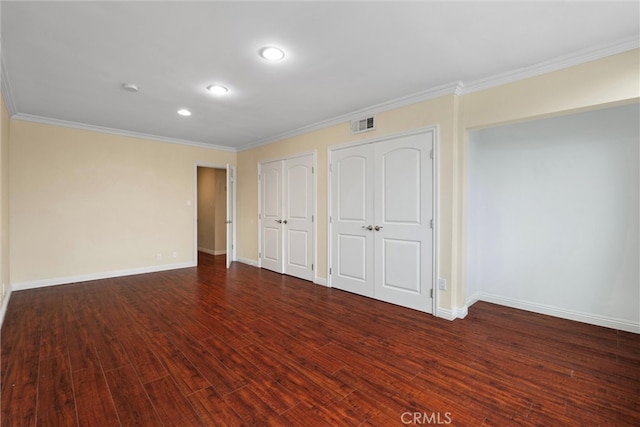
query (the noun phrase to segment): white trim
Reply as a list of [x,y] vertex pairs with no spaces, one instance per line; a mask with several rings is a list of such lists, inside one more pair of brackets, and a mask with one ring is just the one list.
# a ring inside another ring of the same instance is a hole
[[1,88],[9,114],[12,119],[106,133],[117,135],[217,150],[237,152],[247,150],[347,122],[362,116],[380,113],[447,95],[463,95],[501,85],[567,68],[639,48],[640,42],[637,37],[631,37],[617,42],[583,50],[531,66],[517,69],[467,83],[460,81],[448,83],[409,95],[384,102],[293,130],[236,147],[224,146],[147,134],[68,121],[21,113],[17,112],[4,60],[0,51],[1,74],[0,79]]
[[30,114],[16,113],[11,118],[17,120],[76,129],[128,137],[175,144],[215,150],[236,152],[237,150],[232,147],[216,145],[202,142],[192,141],[155,135],[106,127],[75,122],[58,119],[44,117]]
[[636,36],[610,44],[580,50],[569,55],[562,56],[527,67],[502,73],[482,79],[469,82],[464,84],[460,92],[463,95],[514,82],[541,75],[578,65],[635,49],[640,48],[640,39]]
[[480,292],[477,292],[470,296],[467,296],[466,301],[466,305],[469,307],[476,303],[476,302],[480,301]]
[[81,275],[38,280],[25,282],[15,283],[12,286],[13,291],[17,291],[52,286],[90,281],[104,279],[157,272],[186,268],[196,267],[195,263],[187,262],[182,263],[168,264],[164,265],[111,271]]
[[253,260],[248,258],[240,257],[238,257],[237,260],[238,262],[259,268],[259,265],[257,260]]
[[[226,268],[229,268],[232,262],[236,260],[237,254],[237,175],[235,166],[227,163],[226,168],[227,177],[226,175],[227,193],[227,214],[230,209],[231,211],[231,225],[227,231],[227,236],[226,249],[231,251],[227,256]],[[229,233],[231,233],[231,248],[228,247]],[[229,201],[229,192],[231,192],[231,197]],[[230,203],[232,207],[228,207]]]
[[3,323],[6,313],[9,302],[12,292],[12,288],[10,285],[9,288],[3,299],[2,305],[0,308],[0,330],[2,327]]
[[439,174],[439,125],[433,126],[433,144],[432,148],[433,152],[432,167],[432,219],[433,223],[432,234],[432,287],[433,291],[432,306],[432,315],[436,313],[439,306],[439,300],[440,298],[438,282],[439,278],[439,256],[438,252],[439,244],[439,218],[438,214],[439,200],[439,190],[440,185]]
[[374,115],[381,112],[388,111],[447,95],[460,94],[462,89],[462,82],[457,82],[444,84],[430,89],[413,94],[374,105],[367,108],[355,111],[297,129],[266,138],[238,147],[238,151],[243,151],[276,142],[322,129],[354,120],[363,116]]
[[639,48],[640,42],[637,37],[631,37],[614,43],[581,50],[569,55],[563,56],[531,66],[509,71],[467,83],[460,81],[445,84],[406,96],[398,98],[345,114],[323,121],[240,146],[236,150],[242,151],[290,138],[354,120],[360,117],[392,110],[447,95],[463,95],[536,76],[567,68]]
[[518,309],[585,323],[635,333],[640,333],[640,320],[637,324],[627,320],[577,311],[565,309],[553,306],[515,299],[504,297],[498,295],[481,292],[479,294],[479,300]]
[[452,321],[458,318],[462,319],[466,317],[468,313],[468,307],[466,304],[465,306],[452,309],[448,309],[438,308],[434,313],[436,317],[441,318]]
[[318,278],[318,231],[317,227],[318,221],[318,213],[317,209],[318,203],[318,188],[317,184],[318,168],[317,162],[318,150],[314,149],[312,155],[312,166],[313,170],[312,175],[312,208],[313,214],[312,235],[313,243],[312,247],[313,251],[313,282],[318,284],[318,280],[323,280]]
[[226,255],[227,251],[225,250],[212,250],[208,248],[200,247],[198,247],[197,250],[198,252],[202,252],[207,254],[215,256],[222,255]]
[[5,64],[4,55],[0,49],[0,89],[2,93],[5,105],[7,109],[9,117],[13,117],[16,113],[16,108],[12,90],[8,76]]
[[329,287],[328,282],[327,284],[327,279],[318,277],[316,276],[314,279],[313,283],[317,284],[322,286]]
[[332,289],[332,274],[331,276],[332,268],[332,224],[331,220],[332,204],[331,188],[332,182],[332,152],[333,148],[329,146],[326,153],[327,165],[326,164],[327,171],[326,194],[326,216],[327,228],[326,241],[327,239],[326,248],[327,257],[326,260],[326,286]]

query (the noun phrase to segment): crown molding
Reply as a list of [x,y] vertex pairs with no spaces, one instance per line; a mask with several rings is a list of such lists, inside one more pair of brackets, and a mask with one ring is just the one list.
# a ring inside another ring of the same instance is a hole
[[11,117],[12,119],[36,123],[63,127],[128,137],[175,144],[215,150],[236,152],[237,150],[233,147],[223,146],[205,143],[166,137],[143,133],[123,130],[106,127],[85,124],[81,123],[50,118],[34,115],[17,113]]
[[[9,117],[13,117],[16,113],[16,109],[13,95],[5,64],[4,55],[0,49],[0,88]],[[1,47],[1,40],[0,45]]]
[[640,39],[636,37],[631,37],[612,44],[602,45],[577,51],[569,55],[562,56],[554,59],[536,64],[532,66],[518,69],[495,75],[490,77],[469,82],[464,84],[460,94],[463,95],[518,81],[556,71],[578,65],[635,49],[640,48]]
[[251,143],[240,146],[237,151],[243,151],[286,139],[301,135],[332,126],[359,119],[366,116],[396,109],[428,100],[448,95],[459,95],[464,85],[459,81],[442,85],[426,90],[371,106],[306,126],[290,131],[255,141]]
[[461,81],[450,83],[372,106],[287,132],[259,140],[239,147],[237,151],[243,151],[297,136],[360,118],[369,115],[391,110],[443,96],[454,94],[459,96],[556,71],[632,50],[640,48],[640,40],[636,37],[631,37],[611,44],[601,45],[594,48],[583,49],[576,52],[531,66],[514,70],[466,83]]
[[338,116],[290,131],[254,141],[236,148],[154,135],[49,118],[17,112],[2,51],[0,49],[0,65],[1,71],[0,80],[2,93],[9,115],[12,119],[105,133],[116,135],[176,144],[216,150],[235,152],[247,150],[354,120],[370,115],[392,110],[447,95],[463,95],[560,70],[628,51],[640,48],[640,39],[632,37],[615,43],[582,50],[528,67],[518,69],[466,83],[460,81],[449,83]]

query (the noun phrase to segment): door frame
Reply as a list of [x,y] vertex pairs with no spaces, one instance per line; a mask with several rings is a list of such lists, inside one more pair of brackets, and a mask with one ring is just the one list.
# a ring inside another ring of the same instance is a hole
[[[198,229],[197,219],[198,213],[198,184],[197,173],[198,167],[217,169],[224,169],[227,173],[227,181],[229,181],[228,175],[230,171],[233,173],[233,178],[230,182],[233,187],[231,200],[227,200],[227,203],[231,203],[232,207],[232,221],[231,226],[227,231],[227,241],[231,240],[233,250],[231,254],[227,253],[227,269],[231,261],[236,261],[237,245],[236,219],[237,191],[235,166],[228,164],[217,164],[195,161],[193,169],[193,203],[191,203],[193,210],[193,265],[198,266],[198,239],[197,235]],[[226,193],[229,194],[229,188]]]
[[332,172],[331,168],[333,151],[356,146],[363,145],[405,137],[433,132],[433,157],[432,180],[432,208],[433,228],[432,251],[432,279],[431,283],[433,291],[432,305],[432,316],[441,317],[438,312],[439,302],[439,289],[438,285],[439,270],[438,259],[439,235],[438,231],[439,221],[438,215],[439,185],[439,125],[432,125],[403,132],[371,138],[355,142],[330,145],[327,149],[328,168],[327,183],[327,286],[332,288],[332,277],[331,273],[332,265],[332,224],[331,220],[332,210]]
[[[313,218],[312,237],[312,255],[314,268],[313,269],[313,283],[318,284],[317,237],[317,225],[318,221],[317,208],[317,150],[293,154],[285,157],[272,158],[259,161],[257,167],[258,206],[258,219],[257,224],[258,246],[258,267],[262,269],[262,258],[260,254],[262,250],[262,184],[261,179],[262,165],[278,161],[284,161],[300,157],[312,155],[312,166],[314,171],[312,174],[312,212]],[[281,247],[281,253],[285,250]]]

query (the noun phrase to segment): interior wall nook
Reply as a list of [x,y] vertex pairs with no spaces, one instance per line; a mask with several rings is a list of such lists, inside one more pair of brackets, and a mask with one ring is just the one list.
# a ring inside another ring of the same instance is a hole
[[469,303],[482,300],[585,322],[640,333],[639,166],[640,111],[638,103],[469,132],[468,152],[467,293]]

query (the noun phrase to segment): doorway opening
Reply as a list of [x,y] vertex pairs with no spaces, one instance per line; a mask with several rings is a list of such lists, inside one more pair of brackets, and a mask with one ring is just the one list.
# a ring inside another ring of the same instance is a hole
[[224,257],[227,268],[235,258],[235,222],[233,216],[235,200],[233,196],[234,190],[233,169],[229,165],[225,168],[213,166],[196,165],[195,178],[195,198],[196,202],[194,208],[195,223],[194,238],[194,257],[197,265],[198,261],[198,253],[208,254],[217,257]]

